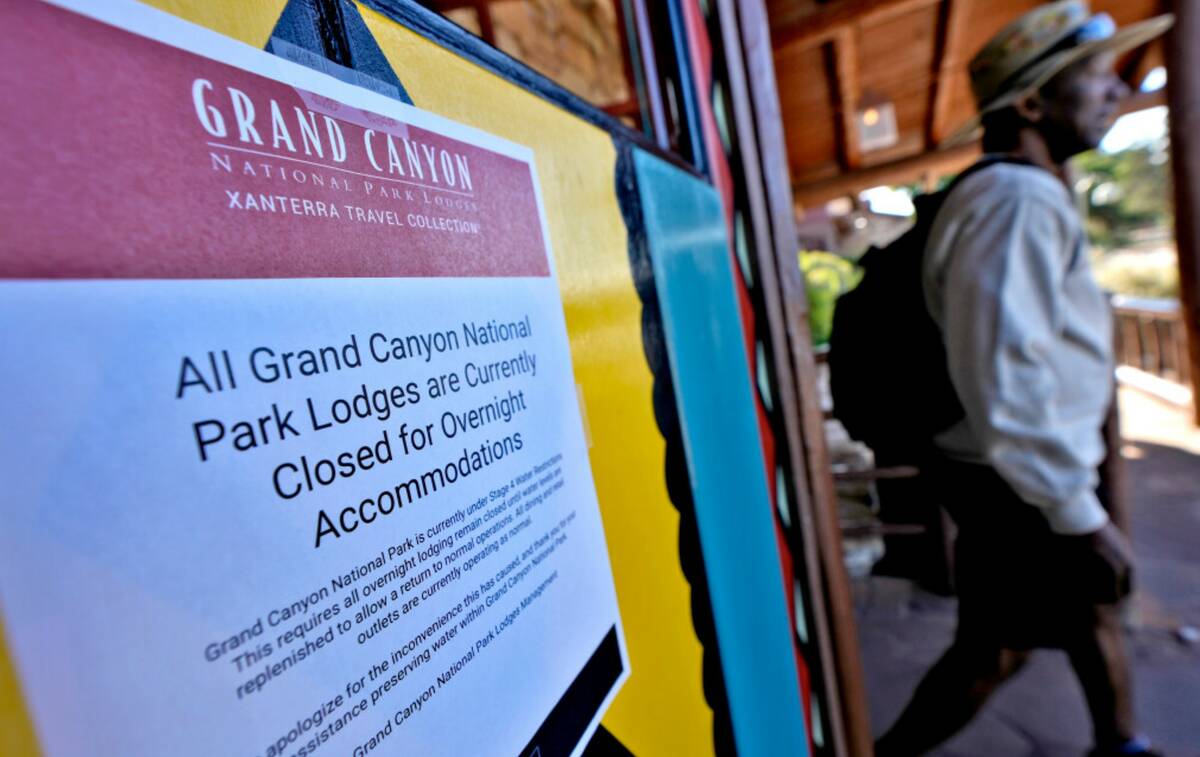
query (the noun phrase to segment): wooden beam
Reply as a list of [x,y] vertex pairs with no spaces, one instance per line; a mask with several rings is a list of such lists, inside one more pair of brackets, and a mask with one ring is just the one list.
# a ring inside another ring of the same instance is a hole
[[833,111],[837,124],[839,160],[843,172],[852,172],[861,166],[862,158],[856,119],[860,95],[857,44],[857,35],[853,27],[842,27],[830,41],[826,51],[828,68],[833,82]]
[[1193,393],[1193,409],[1196,422],[1200,424],[1200,48],[1194,42],[1200,38],[1200,0],[1173,0],[1175,24],[1166,41],[1168,77],[1167,88],[1169,121],[1175,197],[1175,231],[1180,271],[1181,312],[1189,337],[1189,356]]
[[[737,0],[746,65],[746,78],[752,103],[753,131],[760,147],[762,181],[769,210],[774,266],[764,262],[760,272],[763,289],[777,289],[783,317],[770,316],[772,332],[783,331],[787,346],[774,355],[790,362],[790,370],[780,369],[781,393],[795,394],[796,410],[790,400],[785,411],[789,462],[798,483],[801,476],[807,474],[807,486],[797,486],[797,497],[793,497],[795,535],[803,541],[800,556],[823,591],[815,591],[809,605],[813,608],[814,636],[823,661],[820,687],[832,732],[825,752],[838,757],[872,754],[868,708],[855,615],[843,552],[837,509],[838,499],[824,437],[823,416],[817,397],[817,373],[808,322],[805,286],[796,258],[796,230],[790,186],[786,143],[773,55],[770,27],[762,0]],[[769,287],[761,271],[775,269],[777,287]],[[722,17],[722,29],[730,22]]]
[[958,147],[926,153],[849,173],[821,181],[793,187],[794,199],[798,206],[809,207],[875,186],[906,183],[919,179],[923,173],[938,174],[954,173],[970,165],[980,154],[979,144],[966,144]]
[[624,100],[612,103],[601,107],[607,113],[615,117],[630,116],[636,116],[640,114],[640,102],[635,95]]
[[1135,51],[1120,71],[1121,78],[1136,92],[1145,78],[1153,68],[1164,65],[1162,44],[1161,40],[1155,40],[1143,46]]
[[820,11],[809,13],[781,13],[772,19],[772,44],[775,49],[796,45],[807,47],[826,42],[844,27],[885,20],[932,5],[941,0],[838,0],[823,7]]
[[965,0],[944,0],[941,16],[941,35],[935,59],[938,63],[935,71],[926,137],[926,149],[935,149],[948,135],[952,101],[951,76],[965,63],[959,59],[964,55],[963,44],[968,9]]
[[1149,92],[1137,92],[1126,98],[1122,103],[1118,111],[1119,116],[1155,107],[1168,105],[1168,98],[1165,90],[1161,89]]
[[805,186],[836,177],[842,174],[835,161],[827,161],[814,166],[805,167],[797,170],[793,169],[790,182],[792,186]]
[[[814,524],[814,506],[836,512],[836,501],[815,503],[813,475],[807,467],[802,381],[815,382],[815,376],[796,376],[788,336],[790,329],[777,267],[781,259],[795,269],[795,238],[790,198],[779,198],[770,193],[771,183],[780,184],[786,193],[788,172],[766,15],[761,0],[716,0],[735,134],[734,144],[744,178],[744,207],[750,245],[767,329],[762,332],[776,382],[778,409],[774,415],[783,433],[777,437],[779,460],[788,489],[788,526],[783,529],[793,561],[790,582],[803,588],[812,628],[806,651],[813,688],[812,693],[828,723],[830,755],[848,756],[839,673],[841,666],[835,651],[839,629],[832,619],[834,603],[828,601],[822,550]],[[781,239],[775,235],[781,226],[789,228]],[[804,605],[793,610],[807,617]],[[849,685],[862,686],[861,677]],[[820,717],[811,710],[803,716]]]

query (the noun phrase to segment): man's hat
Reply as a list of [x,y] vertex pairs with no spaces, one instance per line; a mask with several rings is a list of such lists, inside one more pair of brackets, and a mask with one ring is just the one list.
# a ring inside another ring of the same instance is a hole
[[969,72],[978,114],[947,141],[952,143],[966,141],[977,129],[984,114],[1012,105],[1023,96],[1040,88],[1057,74],[1078,60],[1097,53],[1109,51],[1119,54],[1145,43],[1165,32],[1175,22],[1172,14],[1164,14],[1119,29],[1107,13],[1091,15],[1084,0],[1062,0],[1033,9],[1008,25],[993,37],[970,61]]

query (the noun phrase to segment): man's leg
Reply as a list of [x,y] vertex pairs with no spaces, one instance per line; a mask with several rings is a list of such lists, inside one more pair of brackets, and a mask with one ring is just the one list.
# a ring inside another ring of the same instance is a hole
[[996,688],[1021,668],[1028,657],[1028,653],[1002,649],[996,645],[965,638],[961,633],[953,644],[918,685],[912,699],[895,724],[876,744],[876,757],[916,757],[925,753],[952,736],[969,722]]
[[1084,692],[1092,719],[1096,745],[1103,750],[1121,746],[1136,736],[1133,711],[1130,672],[1117,608],[1106,606],[1100,609],[1095,627],[1081,633],[1077,640],[1073,640],[1066,650]]

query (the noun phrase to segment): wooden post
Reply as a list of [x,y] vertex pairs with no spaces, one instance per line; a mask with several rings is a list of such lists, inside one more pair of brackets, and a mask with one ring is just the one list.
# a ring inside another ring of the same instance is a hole
[[618,35],[621,41],[623,71],[627,88],[626,102],[611,104],[606,110],[613,115],[638,115],[640,128],[645,132],[647,125],[646,119],[642,117],[637,81],[638,77],[634,69],[634,58],[640,58],[636,51],[639,41],[635,27],[626,16],[624,3],[620,0],[615,0],[614,5]]
[[1152,317],[1142,316],[1139,320],[1139,329],[1145,348],[1143,352],[1140,368],[1157,376],[1161,376],[1161,353],[1155,321]]
[[1178,373],[1178,382],[1187,386],[1191,383],[1193,374],[1190,363],[1188,351],[1189,347],[1186,329],[1181,318],[1177,318],[1172,324],[1172,341],[1174,348]]
[[[810,492],[802,515],[803,531],[813,533],[828,614],[837,700],[842,732],[833,734],[834,754],[866,757],[873,753],[864,676],[848,576],[844,565],[836,492],[825,442],[821,408],[817,399],[815,362],[809,333],[804,283],[796,259],[796,232],[787,156],[767,11],[761,0],[741,0],[737,5],[749,92],[762,170],[761,178],[770,217],[775,265],[764,265],[765,270],[775,269],[777,293],[768,295],[782,310],[782,324],[772,321],[772,331],[781,327],[786,335],[787,349],[778,353],[791,359],[790,373],[800,429],[789,428],[790,451],[804,458],[792,462],[797,471],[807,471]],[[867,0],[855,0],[854,5],[865,5]]]
[[1192,384],[1194,421],[1200,424],[1200,48],[1195,43],[1200,37],[1200,0],[1173,0],[1171,4],[1176,17],[1175,25],[1167,37],[1168,98],[1171,151],[1174,181],[1178,259],[1180,269],[1181,313],[1189,338],[1188,359]]
[[1138,368],[1142,368],[1142,359],[1143,349],[1137,321],[1134,316],[1119,314],[1115,318],[1119,326],[1120,340],[1120,349],[1117,358],[1120,363]]
[[[1123,442],[1120,416],[1119,385],[1114,376],[1113,389],[1108,413],[1102,429],[1106,450],[1106,455],[1100,466],[1099,494],[1102,504],[1108,512],[1113,523],[1124,533],[1130,534],[1131,514],[1126,461],[1121,453]],[[1114,351],[1120,363],[1122,350],[1128,350],[1125,337],[1119,329],[1114,329]],[[1115,323],[1126,323],[1132,320],[1114,312],[1113,317]]]
[[661,84],[654,47],[654,42],[646,6],[644,0],[631,0],[633,15],[633,27],[636,32],[636,44],[640,54],[640,60],[646,96],[646,103],[649,113],[642,113],[643,119],[649,119],[651,137],[664,150],[669,149],[670,137],[667,126],[666,111],[661,91]]
[[495,29],[491,14],[490,4],[490,0],[476,0],[475,6],[481,31],[481,36],[489,45],[496,46],[496,42]]

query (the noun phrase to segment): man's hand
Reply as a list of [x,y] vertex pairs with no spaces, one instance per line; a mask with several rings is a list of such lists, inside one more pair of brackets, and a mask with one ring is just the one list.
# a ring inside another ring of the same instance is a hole
[[1131,594],[1133,559],[1132,548],[1126,536],[1110,522],[1099,530],[1090,534],[1070,538],[1077,541],[1078,552],[1071,556],[1078,561],[1077,568],[1085,591],[1099,603],[1114,603]]

